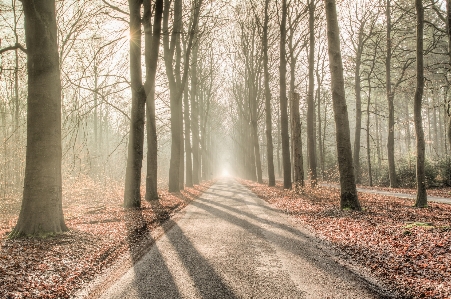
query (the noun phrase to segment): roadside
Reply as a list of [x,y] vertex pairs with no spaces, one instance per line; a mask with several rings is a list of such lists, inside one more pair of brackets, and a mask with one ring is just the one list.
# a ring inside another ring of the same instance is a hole
[[83,288],[94,278],[121,259],[123,264],[132,265],[152,242],[162,224],[204,192],[214,182],[205,182],[192,188],[186,188],[182,193],[172,194],[160,189],[160,198],[158,208],[143,200],[141,209],[122,209],[123,189],[122,184],[111,182],[103,184],[85,178],[81,180],[72,181],[64,190],[63,205],[66,222],[71,231],[57,236],[39,240],[26,238],[14,240],[5,239],[17,220],[20,201],[12,198],[0,203],[0,298],[68,298],[73,296],[78,289]]
[[356,267],[374,275],[382,282],[398,290],[406,298],[451,298],[451,205],[431,202],[428,208],[422,209],[413,208],[412,199],[394,197],[372,193],[359,193],[359,199],[363,207],[362,212],[340,211],[339,206],[339,192],[338,188],[322,187],[313,189],[305,188],[301,194],[291,191],[283,190],[281,183],[272,188],[252,181],[239,181],[272,205],[290,215],[315,234],[329,242],[340,252],[343,258]]
[[[392,196],[401,198],[416,199],[416,190],[414,189],[389,188],[385,187],[373,187],[358,185],[356,191],[365,193],[378,194],[386,196]],[[438,189],[427,189],[428,201],[440,203],[451,204],[451,188],[442,188]],[[339,184],[333,183],[321,183],[321,186],[339,188]]]

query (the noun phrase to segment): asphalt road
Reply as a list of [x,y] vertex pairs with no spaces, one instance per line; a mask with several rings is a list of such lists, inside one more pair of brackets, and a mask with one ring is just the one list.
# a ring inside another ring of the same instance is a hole
[[307,234],[286,215],[276,210],[238,183],[231,179],[223,179],[214,185],[198,199],[185,208],[185,214],[159,239],[145,256],[110,288],[100,298],[270,298],[379,298],[370,289],[366,282],[338,264],[331,256],[321,249],[317,240]]

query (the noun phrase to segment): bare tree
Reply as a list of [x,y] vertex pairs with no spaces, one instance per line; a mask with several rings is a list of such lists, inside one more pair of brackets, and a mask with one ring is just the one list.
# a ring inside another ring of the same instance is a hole
[[339,171],[340,175],[341,198],[340,205],[341,209],[361,210],[357,194],[352,157],[349,123],[345,94],[343,70],[343,65],[341,56],[340,39],[335,0],[325,0],[325,6],[327,25],[327,30],[329,57],[329,63],[331,75],[331,84],[336,132],[336,139]]
[[156,0],[155,5],[155,11],[153,27],[153,34],[150,34],[151,28],[150,20],[151,12],[150,1],[144,1],[144,7],[145,15],[144,19],[145,25],[146,55],[146,82],[145,86],[147,91],[147,111],[147,145],[148,149],[147,158],[146,195],[146,200],[158,199],[157,184],[157,173],[158,168],[157,161],[158,156],[157,133],[155,109],[155,86],[158,58],[160,45],[161,25],[163,9],[163,0]]
[[424,84],[423,47],[424,10],[422,0],[416,0],[415,4],[417,15],[417,46],[416,53],[417,75],[417,83],[414,104],[414,118],[416,137],[417,159],[416,173],[417,183],[417,193],[415,206],[422,208],[427,206],[427,198],[425,176],[425,144],[422,120],[422,103]]
[[275,177],[273,151],[272,126],[271,92],[269,82],[270,79],[269,76],[268,41],[268,32],[269,14],[268,10],[269,4],[269,0],[265,0],[265,7],[263,29],[262,43],[263,51],[263,60],[264,76],[265,98],[266,125],[267,156],[268,172],[268,186],[275,186]]
[[23,2],[25,17],[25,28],[27,52],[28,85],[27,120],[27,147],[23,199],[18,221],[10,236],[12,238],[23,236],[37,236],[41,237],[69,230],[65,224],[62,207],[62,186],[61,163],[62,156],[61,135],[61,90],[60,71],[57,38],[57,31],[54,0],[48,0],[34,1],[30,0]]
[[142,81],[141,58],[141,41],[142,37],[141,28],[141,0],[129,0],[130,18],[130,71],[132,95],[132,102],[130,126],[128,152],[126,172],[124,196],[124,207],[139,207],[141,204],[141,194],[140,190],[141,184],[141,174],[143,155],[144,132],[145,116],[146,93]]
[[282,0],[282,17],[280,27],[280,66],[279,70],[280,74],[280,103],[281,125],[282,146],[282,150],[284,185],[285,189],[292,189],[291,174],[290,147],[289,143],[288,122],[288,102],[286,92],[286,28],[287,2],[286,0]]

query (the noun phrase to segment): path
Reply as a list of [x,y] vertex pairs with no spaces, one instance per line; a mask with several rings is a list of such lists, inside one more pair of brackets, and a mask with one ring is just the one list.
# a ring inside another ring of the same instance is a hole
[[[358,192],[366,193],[377,194],[388,196],[411,199],[415,200],[416,196],[415,194],[411,194],[394,192],[381,190],[374,189],[358,188],[357,189]],[[433,196],[428,195],[427,197],[428,201],[433,202],[443,203],[447,204],[451,204],[451,200],[450,198],[446,198]],[[327,187],[339,188],[338,184],[323,183],[320,185]]]
[[231,179],[222,179],[185,209],[185,214],[162,236],[142,259],[110,288],[100,298],[274,298],[379,298],[368,287],[364,281],[341,266],[319,247],[317,240],[302,232],[302,228],[293,223],[288,216],[276,210],[238,183]]

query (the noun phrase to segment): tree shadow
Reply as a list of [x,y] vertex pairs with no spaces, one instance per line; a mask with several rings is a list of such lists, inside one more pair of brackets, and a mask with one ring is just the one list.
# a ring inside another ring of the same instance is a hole
[[[143,214],[143,208],[134,208],[125,210],[125,221],[127,232],[127,240],[130,252],[130,256],[133,266],[134,278],[132,290],[137,298],[180,298],[181,296],[173,277],[167,265],[164,260],[163,256],[155,244],[155,240],[152,236],[146,220]],[[153,273],[158,276],[163,283],[158,290],[154,289],[151,281],[147,281],[143,276],[145,271],[151,268]],[[154,213],[157,215],[156,221],[160,224],[164,222],[165,216],[161,210]],[[117,298],[125,298],[129,290],[122,290],[122,294],[117,294]],[[153,259],[150,261],[144,258],[149,251],[152,251]],[[156,291],[159,291],[162,297],[159,297]]]
[[[168,239],[185,269],[194,283],[194,285],[201,298],[238,298],[230,287],[224,282],[222,277],[218,274],[211,264],[200,254],[186,235],[175,221],[169,217],[165,222],[166,225],[162,226]],[[155,199],[155,201],[150,202],[153,210],[162,212],[164,209],[159,201]],[[180,296],[178,297],[163,297],[166,298],[181,298]],[[154,286],[160,288],[162,286]]]

